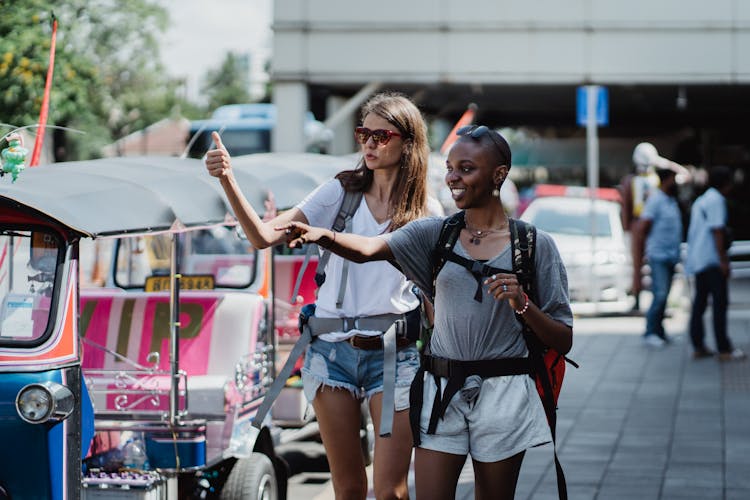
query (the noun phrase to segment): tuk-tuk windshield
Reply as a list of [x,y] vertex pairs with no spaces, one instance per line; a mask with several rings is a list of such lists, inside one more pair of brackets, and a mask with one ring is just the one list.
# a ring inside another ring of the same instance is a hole
[[[180,234],[178,254],[177,270],[183,277],[181,285],[183,289],[197,288],[202,289],[218,287],[235,288],[246,288],[254,283],[256,275],[255,268],[256,252],[246,240],[240,238],[234,229],[221,227],[191,231]],[[122,288],[144,288],[148,291],[156,291],[165,289],[170,270],[172,239],[172,234],[159,234],[157,235],[124,238],[118,241],[116,255],[115,285]]]
[[30,344],[36,344],[47,332],[50,321],[50,310],[55,289],[56,271],[62,246],[62,242],[58,235],[48,230],[0,228],[0,345],[4,346]]

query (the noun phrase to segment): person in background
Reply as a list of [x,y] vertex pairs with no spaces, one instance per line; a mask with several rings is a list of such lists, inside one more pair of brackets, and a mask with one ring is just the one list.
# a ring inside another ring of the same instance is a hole
[[623,228],[631,233],[631,253],[633,265],[631,292],[635,300],[633,310],[640,311],[640,296],[642,289],[642,271],[638,263],[641,259],[637,254],[643,250],[637,247],[633,233],[633,229],[639,220],[649,194],[658,189],[659,179],[655,172],[655,166],[662,160],[653,144],[645,142],[637,145],[633,151],[632,160],[635,167],[635,173],[628,174],[622,180],[619,187],[623,205],[621,213]]
[[663,324],[667,302],[676,266],[680,260],[680,247],[683,231],[682,216],[677,199],[676,172],[668,169],[658,169],[659,188],[647,199],[639,220],[635,224],[632,231],[635,249],[634,256],[634,269],[640,269],[643,264],[642,257],[645,256],[651,270],[651,280],[652,302],[646,314],[646,329],[644,335],[644,341],[647,345],[660,347],[669,342]]
[[[419,318],[419,300],[412,285],[401,272],[386,262],[349,265],[342,305],[337,304],[344,268],[344,259],[332,255],[326,268],[326,279],[318,291],[314,316],[318,324],[338,325],[331,330],[316,331],[306,353],[302,376],[304,392],[314,408],[331,473],[336,499],[366,499],[367,477],[360,441],[361,401],[367,398],[375,427],[374,468],[374,492],[377,499],[408,498],[407,478],[411,459],[412,437],[409,422],[409,387],[419,367],[419,354],[414,342],[407,343],[408,338],[398,338],[394,407],[383,408],[384,370],[383,332],[364,329],[355,325],[369,324],[384,316],[402,318],[415,312]],[[403,95],[385,92],[374,96],[362,107],[361,124],[354,132],[362,154],[356,169],[339,173],[336,178],[320,186],[295,207],[266,222],[262,221],[237,187],[232,170],[230,156],[222,146],[220,136],[213,134],[217,148],[208,152],[205,162],[210,175],[218,178],[250,242],[258,249],[284,242],[285,235],[273,228],[293,221],[331,228],[347,191],[361,191],[363,195],[351,222],[351,233],[370,236],[387,233],[425,215],[427,208],[427,170],[429,150],[426,123],[415,104]],[[395,411],[390,437],[381,436],[380,427],[382,411]]]
[[744,360],[747,356],[742,350],[733,347],[727,333],[728,281],[730,274],[730,263],[727,251],[730,244],[727,223],[726,197],[733,185],[731,168],[723,166],[716,166],[709,171],[709,188],[693,202],[691,212],[687,240],[686,272],[695,276],[695,288],[689,325],[691,342],[694,350],[693,357],[697,359],[710,357],[714,355],[706,346],[704,341],[705,333],[703,318],[709,294],[713,305],[713,327],[719,361]]
[[[573,338],[573,318],[567,294],[567,275],[552,237],[537,229],[535,256],[537,301],[531,300],[513,272],[501,272],[481,279],[456,262],[447,261],[435,280],[435,324],[425,361],[425,378],[414,380],[413,394],[418,394],[417,383],[424,391],[420,409],[412,408],[418,429],[415,469],[417,497],[432,500],[453,499],[467,454],[473,459],[476,499],[511,500],[514,496],[520,470],[527,449],[552,441],[551,433],[539,395],[529,374],[508,374],[508,366],[529,355],[518,316],[528,324],[540,342],[564,354],[571,349]],[[470,126],[457,130],[459,137],[447,157],[445,179],[457,208],[464,211],[465,227],[461,230],[453,251],[459,256],[500,269],[513,269],[508,215],[503,210],[501,189],[511,165],[511,151],[503,136],[485,126]],[[445,218],[431,217],[413,221],[390,233],[372,237],[338,233],[296,222],[277,228],[287,232],[290,246],[313,241],[356,262],[391,259],[423,290],[433,289],[433,251],[439,240]],[[486,367],[479,376],[476,365]]]

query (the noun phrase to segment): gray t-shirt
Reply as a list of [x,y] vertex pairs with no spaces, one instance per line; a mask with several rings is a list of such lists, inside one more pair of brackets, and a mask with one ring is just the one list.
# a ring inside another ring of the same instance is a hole
[[[477,282],[471,273],[460,265],[447,261],[437,277],[435,297],[435,323],[430,346],[433,355],[458,360],[478,360],[525,356],[527,352],[520,324],[507,300],[497,301],[487,293],[487,286],[482,285],[482,302],[474,300]],[[432,268],[431,253],[438,240],[444,218],[431,217],[416,220],[391,233],[380,236],[385,239],[405,275],[422,289],[429,290],[432,285]],[[572,327],[573,319],[568,297],[568,285],[566,272],[558,251],[551,237],[543,231],[537,230],[535,261],[536,269],[536,287],[539,295],[537,306],[554,319]],[[512,269],[511,251],[509,245],[485,264],[502,269]],[[453,250],[460,256],[471,258],[458,240]]]

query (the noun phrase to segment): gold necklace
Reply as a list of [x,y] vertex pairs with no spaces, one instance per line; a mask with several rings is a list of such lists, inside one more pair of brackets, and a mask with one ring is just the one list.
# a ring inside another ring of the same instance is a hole
[[494,229],[481,230],[474,228],[467,224],[466,223],[466,228],[470,234],[470,243],[477,245],[481,244],[481,240],[491,233],[496,233],[502,235],[509,234],[508,226],[506,225],[500,228]]

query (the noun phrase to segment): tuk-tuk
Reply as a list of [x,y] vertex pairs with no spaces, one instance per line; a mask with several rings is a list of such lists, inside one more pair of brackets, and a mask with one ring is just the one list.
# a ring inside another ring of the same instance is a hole
[[[28,168],[16,183],[0,183],[0,437],[4,450],[0,457],[0,498],[26,499],[172,498],[285,499],[288,468],[274,451],[279,435],[269,417],[257,428],[250,423],[275,372],[277,348],[272,285],[273,253],[250,248],[234,231],[235,220],[216,180],[207,175],[201,161],[175,158],[111,158]],[[267,186],[248,169],[238,169],[237,179],[252,205],[262,212]],[[100,253],[90,258],[92,245],[110,248],[110,274],[96,286],[82,282],[81,277],[106,260]]]

